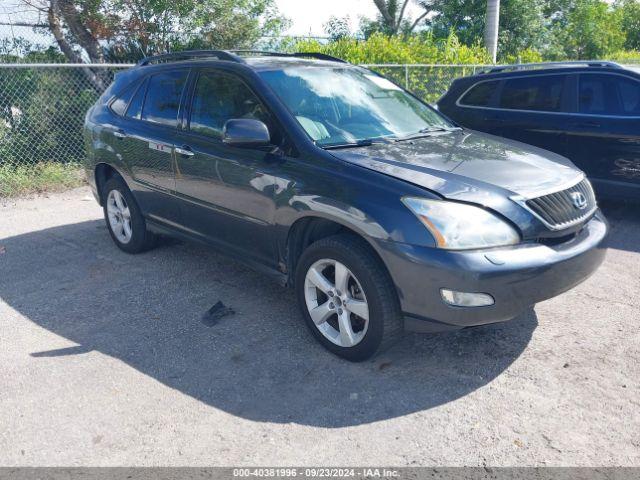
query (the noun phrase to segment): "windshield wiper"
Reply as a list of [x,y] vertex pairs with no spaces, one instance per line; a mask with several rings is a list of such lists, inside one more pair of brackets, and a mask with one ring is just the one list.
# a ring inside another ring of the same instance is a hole
[[403,137],[399,137],[394,140],[399,141],[403,141],[416,139],[430,136],[430,134],[440,132],[450,132],[462,130],[462,128],[458,127],[427,127],[418,131],[417,133],[409,135]]
[[385,144],[392,143],[388,140],[384,140],[377,138],[366,138],[368,139],[363,139],[353,142],[337,143],[333,144],[319,145],[321,148],[326,149],[354,148],[355,147],[369,146],[375,144]]

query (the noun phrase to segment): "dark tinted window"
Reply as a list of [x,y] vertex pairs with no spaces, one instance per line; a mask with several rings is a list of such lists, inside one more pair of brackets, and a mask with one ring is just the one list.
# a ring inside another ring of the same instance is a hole
[[618,75],[596,74],[580,74],[578,100],[580,113],[607,115],[640,115],[640,83],[631,79]]
[[269,119],[266,111],[258,99],[240,79],[234,76],[218,72],[202,72],[197,81],[191,108],[190,129],[201,134],[221,138],[225,121],[235,118],[249,118],[264,121],[269,127]]
[[491,81],[487,82],[482,82],[476,85],[464,95],[460,102],[462,105],[477,106],[489,106],[493,94],[497,88],[499,83],[498,81]]
[[126,116],[132,118],[140,119],[143,104],[148,83],[148,79],[145,79],[138,89],[130,102],[126,112]]
[[128,86],[120,95],[119,95],[112,101],[111,105],[111,109],[117,114],[122,116],[125,112],[128,104],[136,89],[137,84]]
[[561,75],[539,75],[527,77],[509,79],[505,81],[501,94],[500,104],[500,108],[511,109],[543,111],[556,112],[561,111],[562,103],[562,95],[566,76]]
[[178,71],[166,72],[154,75],[150,78],[145,101],[142,113],[142,119],[152,122],[172,126],[177,125],[177,118],[182,91],[187,77],[187,70],[176,70]]

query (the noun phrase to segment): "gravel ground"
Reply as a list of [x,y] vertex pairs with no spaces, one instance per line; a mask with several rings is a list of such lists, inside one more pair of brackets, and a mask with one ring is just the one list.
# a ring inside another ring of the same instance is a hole
[[[137,256],[126,255],[113,246],[89,189],[83,188],[60,194],[0,202],[0,465],[78,466],[155,465],[449,465],[640,465],[640,219],[637,206],[604,205],[612,226],[606,263],[592,278],[570,292],[542,304],[519,318],[504,324],[439,335],[410,335],[384,355],[364,364],[350,364],[327,353],[306,332],[292,294],[265,277],[203,247],[166,240],[159,249]],[[209,327],[201,323],[202,314],[220,300],[238,312]]]

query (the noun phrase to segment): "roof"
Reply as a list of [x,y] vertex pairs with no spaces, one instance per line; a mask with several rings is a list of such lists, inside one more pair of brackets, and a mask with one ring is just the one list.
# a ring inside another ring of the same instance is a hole
[[184,62],[198,62],[221,61],[247,65],[258,70],[277,69],[293,66],[335,66],[340,63],[345,66],[350,64],[340,59],[325,54],[314,52],[283,53],[263,51],[241,50],[192,50],[159,55],[143,58],[136,66],[141,67],[162,64],[172,64]]

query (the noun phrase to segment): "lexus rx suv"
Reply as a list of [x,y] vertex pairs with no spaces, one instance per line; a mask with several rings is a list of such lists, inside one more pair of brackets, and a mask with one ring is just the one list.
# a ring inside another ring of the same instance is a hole
[[435,332],[510,320],[540,301],[559,294],[585,280],[602,263],[607,226],[586,176],[567,159],[540,149],[459,128],[422,101],[376,73],[321,54],[275,54],[259,52],[197,51],[148,58],[119,75],[86,115],[87,178],[103,211],[114,244],[127,253],[138,253],[153,247],[160,233],[208,243],[294,288],[305,322],[318,341],[333,353],[354,361],[363,360],[396,341],[404,330]]
[[438,103],[439,110],[464,127],[524,142],[565,156],[586,173],[599,196],[604,197],[640,201],[640,70],[608,62],[592,61],[516,65],[495,67],[473,76],[457,79]]

